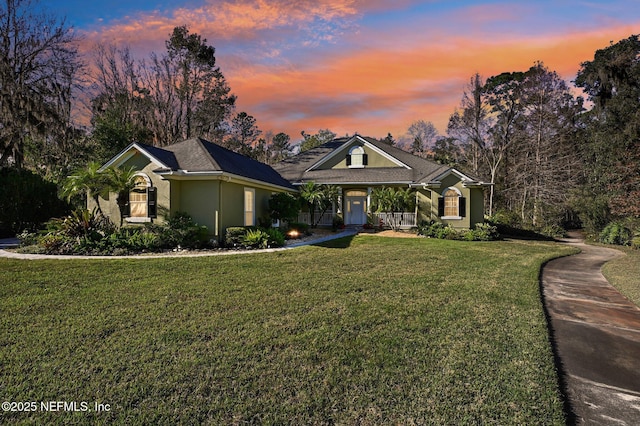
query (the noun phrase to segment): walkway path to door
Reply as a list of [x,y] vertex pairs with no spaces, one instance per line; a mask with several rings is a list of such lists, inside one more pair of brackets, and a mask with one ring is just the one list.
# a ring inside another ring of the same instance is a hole
[[590,425],[640,425],[640,308],[627,299],[608,283],[600,271],[604,263],[622,255],[621,251],[585,244],[576,233],[564,242],[578,247],[583,251],[579,254],[553,260],[544,267],[542,273],[542,284],[545,306],[549,316],[556,353],[561,369],[561,379],[565,388],[573,418],[569,419],[571,423]]

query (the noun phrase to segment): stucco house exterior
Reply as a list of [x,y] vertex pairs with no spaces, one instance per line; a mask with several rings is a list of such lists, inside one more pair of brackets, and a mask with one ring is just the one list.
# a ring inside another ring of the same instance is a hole
[[[199,224],[207,227],[212,238],[222,239],[228,227],[257,225],[259,218],[269,218],[268,200],[276,192],[296,193],[301,186],[308,182],[334,185],[339,188],[338,202],[322,216],[319,225],[331,225],[335,215],[341,215],[346,225],[360,226],[369,222],[398,223],[404,228],[414,227],[424,221],[436,220],[457,228],[471,228],[484,221],[484,190],[489,184],[453,168],[433,162],[371,138],[356,135],[337,139],[289,158],[272,167],[200,138],[193,138],[161,148],[134,142],[102,166],[101,171],[113,167],[132,168],[136,169],[135,188],[129,195],[125,223],[162,222],[175,212],[186,212]],[[372,212],[372,191],[379,187],[411,188],[415,195],[415,210],[402,212],[394,212],[392,217],[385,213]],[[103,213],[115,220],[120,217],[115,193],[99,200]],[[89,196],[88,208],[93,209],[93,201]],[[310,221],[303,213],[299,221]]]
[[374,188],[381,187],[411,188],[415,190],[416,202],[415,212],[396,212],[403,228],[413,227],[423,221],[436,220],[457,228],[471,228],[484,221],[484,190],[489,184],[453,168],[419,157],[395,147],[371,138],[356,135],[351,137],[339,138],[315,148],[305,151],[274,166],[277,171],[294,186],[299,187],[307,182],[335,185],[340,188],[341,195],[333,211],[326,214],[328,223],[334,214],[342,214],[345,225],[363,225],[373,216],[374,220],[385,219],[384,215],[377,215],[371,211],[371,194]]
[[[295,193],[296,189],[270,166],[234,152],[200,138],[193,138],[161,148],[138,143],[132,143],[103,166],[101,171],[111,167],[135,168],[136,172],[136,188],[129,194],[128,214],[124,219],[126,223],[163,222],[166,217],[179,211],[188,213],[197,224],[207,226],[212,237],[220,239],[224,237],[226,228],[236,226],[256,226],[259,218],[268,217],[268,200],[274,192],[288,192]],[[104,214],[114,219],[120,218],[115,194],[110,194],[107,198],[99,200]],[[88,209],[93,208],[93,201],[89,196]]]

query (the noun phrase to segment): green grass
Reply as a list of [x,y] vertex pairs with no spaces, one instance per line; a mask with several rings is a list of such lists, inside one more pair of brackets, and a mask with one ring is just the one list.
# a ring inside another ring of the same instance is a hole
[[621,293],[638,306],[640,306],[640,250],[632,249],[628,247],[618,246],[608,246],[624,252],[626,256],[616,259],[605,264],[603,268],[603,274],[612,285],[618,289]]
[[521,424],[564,424],[560,393],[539,292],[539,267],[544,261],[572,250],[548,243],[515,241],[480,243],[362,236],[284,252],[215,257],[117,260],[23,261],[0,259],[0,391],[3,401],[85,401],[111,404],[111,412],[0,413],[0,422],[163,424],[449,424],[472,423]]

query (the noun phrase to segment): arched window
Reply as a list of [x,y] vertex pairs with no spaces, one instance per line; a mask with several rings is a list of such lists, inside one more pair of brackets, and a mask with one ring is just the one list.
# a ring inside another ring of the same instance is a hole
[[350,150],[347,156],[347,166],[351,168],[362,168],[367,165],[367,155],[363,147],[359,146],[353,146]]
[[448,219],[460,219],[466,216],[466,200],[458,189],[453,187],[451,187],[444,190],[441,197],[438,200],[438,215],[443,218]]
[[444,216],[459,216],[459,193],[453,189],[449,189],[444,192]]
[[153,218],[157,217],[157,188],[152,186],[152,182],[147,175],[140,173],[134,177],[134,187],[129,194],[129,202],[126,210],[127,222],[146,222]]
[[130,217],[148,217],[148,197],[147,188],[150,188],[150,183],[145,176],[139,175],[134,178],[134,187],[129,196],[129,209]]

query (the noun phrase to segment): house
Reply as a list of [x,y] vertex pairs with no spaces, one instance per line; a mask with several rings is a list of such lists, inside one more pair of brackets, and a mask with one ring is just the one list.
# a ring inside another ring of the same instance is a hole
[[[274,192],[296,192],[295,188],[268,165],[236,153],[200,138],[193,138],[161,148],[138,143],[132,143],[103,166],[101,170],[111,167],[133,168],[137,170],[134,190],[130,193],[126,223],[161,222],[168,216],[179,211],[188,213],[195,222],[208,228],[212,236],[221,240],[227,227],[256,225],[259,218],[268,218],[268,200]],[[107,199],[100,201],[104,214],[114,219],[120,217],[115,194],[111,194]],[[91,198],[88,202],[88,209],[93,208]]]
[[[307,182],[339,186],[341,195],[331,212],[326,213],[321,224],[330,224],[334,214],[342,214],[345,225],[363,225],[370,219],[375,223],[380,220],[387,223],[391,219],[401,223],[401,227],[413,227],[422,221],[437,220],[457,228],[471,228],[484,221],[484,190],[489,184],[456,169],[430,161],[371,138],[356,135],[351,137],[339,138],[285,160],[273,167],[294,186],[299,187]],[[411,188],[415,190],[416,210],[407,212],[395,212],[393,217],[371,211],[371,196],[373,189],[380,187]]]

